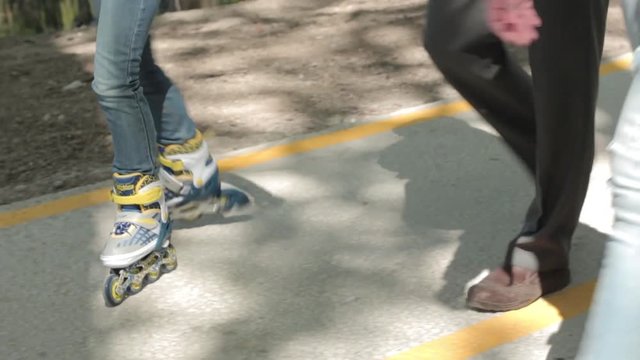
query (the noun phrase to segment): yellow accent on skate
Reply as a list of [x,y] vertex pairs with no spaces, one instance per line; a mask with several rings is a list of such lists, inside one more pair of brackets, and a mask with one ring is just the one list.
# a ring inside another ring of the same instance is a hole
[[117,289],[120,285],[120,282],[118,281],[113,281],[110,288],[112,298],[117,302],[121,302],[123,299],[123,295],[119,294],[118,293]]
[[191,153],[197,151],[201,147],[204,140],[202,134],[199,130],[196,130],[196,134],[193,138],[188,140],[183,144],[172,144],[163,146],[163,154],[166,156]]
[[139,205],[150,204],[159,201],[163,195],[163,191],[161,187],[156,187],[134,195],[124,196],[118,195],[112,192],[111,194],[111,198],[114,203],[120,205]]
[[184,163],[180,160],[171,160],[162,155],[161,154],[158,158],[160,163],[164,166],[169,168],[174,172],[180,172],[185,170]]

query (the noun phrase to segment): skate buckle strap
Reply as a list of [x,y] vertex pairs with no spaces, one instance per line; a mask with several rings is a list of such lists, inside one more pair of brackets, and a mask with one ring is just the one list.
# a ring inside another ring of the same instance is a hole
[[164,156],[159,156],[159,160],[162,165],[169,168],[173,171],[176,172],[183,171],[185,170],[184,163],[180,160],[171,160],[169,159]]
[[163,184],[167,189],[176,194],[184,195],[188,193],[188,189],[186,189],[183,183],[179,180],[166,171],[165,169],[161,169],[159,173],[160,179],[162,180]]
[[139,193],[133,195],[125,196],[115,194],[112,190],[111,194],[111,198],[113,202],[119,205],[142,205],[151,204],[157,202],[161,199],[163,195],[163,191],[161,187],[157,186],[143,191]]

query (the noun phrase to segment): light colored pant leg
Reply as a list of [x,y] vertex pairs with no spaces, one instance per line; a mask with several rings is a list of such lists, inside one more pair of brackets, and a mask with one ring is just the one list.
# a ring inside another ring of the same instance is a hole
[[590,312],[577,359],[584,360],[616,359],[625,360],[640,359],[640,77],[637,73],[640,69],[640,14],[637,0],[623,0],[630,38],[636,49],[634,55],[633,80],[625,101],[617,129],[610,147],[611,155],[613,203],[615,211],[615,220],[612,234],[605,248],[605,253],[592,308]]

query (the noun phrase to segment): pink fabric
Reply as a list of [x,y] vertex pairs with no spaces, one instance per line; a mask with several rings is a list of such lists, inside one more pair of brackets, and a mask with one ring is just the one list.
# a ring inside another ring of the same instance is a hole
[[[534,7],[533,0],[486,0],[488,12],[487,15],[488,24],[493,33],[505,42],[514,44],[520,46],[528,46],[534,41],[538,39],[539,35],[537,28],[541,26],[542,22]],[[558,0],[547,0],[550,1],[560,1]]]

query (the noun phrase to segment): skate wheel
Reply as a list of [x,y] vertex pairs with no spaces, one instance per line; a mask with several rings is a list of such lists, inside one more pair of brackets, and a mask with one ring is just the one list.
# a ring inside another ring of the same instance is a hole
[[142,290],[143,286],[143,283],[140,281],[133,281],[129,286],[129,293],[133,294],[137,294],[138,293]]
[[104,299],[106,307],[114,307],[120,305],[124,300],[126,295],[124,290],[121,285],[119,275],[112,273],[107,277],[105,282],[103,294]]
[[152,266],[147,274],[146,279],[147,283],[150,284],[156,282],[159,278],[161,274],[159,268],[156,266]]
[[163,271],[168,272],[175,270],[177,267],[177,256],[175,247],[172,246],[174,245],[169,245],[166,250],[163,260]]

